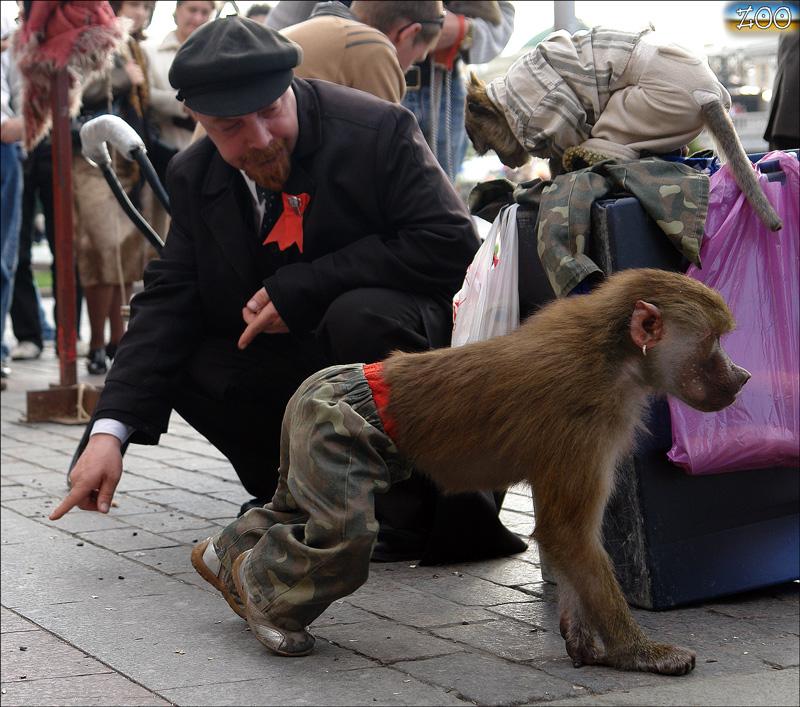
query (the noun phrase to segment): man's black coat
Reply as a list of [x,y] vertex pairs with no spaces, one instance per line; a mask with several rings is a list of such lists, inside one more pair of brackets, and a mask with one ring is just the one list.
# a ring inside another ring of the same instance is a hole
[[[304,243],[302,255],[291,247],[290,262],[275,271],[259,271],[254,204],[240,172],[225,162],[207,137],[173,158],[167,181],[171,198],[172,224],[161,259],[151,262],[145,274],[145,291],[133,298],[131,319],[94,417],[111,417],[131,425],[138,430],[132,441],[155,442],[166,428],[170,410],[169,390],[185,363],[205,338],[228,338],[233,346],[244,328],[240,310],[257,289],[264,286],[293,335],[304,336],[315,328],[331,302],[346,291],[366,287],[390,288],[440,299],[444,307],[459,286],[478,244],[468,214],[427,147],[411,112],[363,93],[324,82],[295,80],[293,84],[298,106],[299,133],[286,192],[311,195],[303,220]],[[215,386],[225,387],[225,373],[214,369]]]

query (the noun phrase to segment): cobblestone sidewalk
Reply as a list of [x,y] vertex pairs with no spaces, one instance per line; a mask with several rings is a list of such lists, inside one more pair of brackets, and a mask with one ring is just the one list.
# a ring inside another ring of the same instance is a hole
[[[634,611],[652,637],[692,647],[698,654],[697,669],[687,677],[674,678],[593,667],[573,668],[559,636],[552,588],[542,581],[536,546],[512,559],[430,568],[406,563],[372,564],[369,582],[353,595],[337,603],[313,625],[318,647],[309,658],[292,659],[273,657],[250,635],[246,625],[191,569],[189,547],[232,518],[247,496],[226,459],[178,418],[158,447],[131,446],[115,506],[107,516],[75,511],[54,524],[45,517],[65,492],[65,472],[83,427],[24,423],[25,390],[45,389],[59,377],[51,347],[38,362],[14,362],[9,388],[2,393],[2,705],[523,705],[527,704],[798,705],[798,583],[792,583],[695,607],[660,613]],[[526,538],[533,526],[530,495],[522,489],[510,491],[502,517],[511,529]]]

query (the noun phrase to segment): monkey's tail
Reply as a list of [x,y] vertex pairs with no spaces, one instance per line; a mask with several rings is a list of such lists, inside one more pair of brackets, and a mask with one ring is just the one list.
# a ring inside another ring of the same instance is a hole
[[782,222],[765,195],[742,145],[727,111],[718,99],[702,105],[702,110],[706,125],[713,136],[720,150],[727,159],[734,180],[762,222],[773,232],[782,229]]

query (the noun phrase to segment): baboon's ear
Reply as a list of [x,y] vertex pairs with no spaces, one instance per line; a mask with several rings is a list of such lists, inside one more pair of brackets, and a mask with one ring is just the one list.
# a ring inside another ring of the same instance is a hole
[[484,82],[480,79],[477,76],[473,71],[470,71],[469,84],[472,88],[481,89],[485,88]]
[[633,342],[638,349],[646,345],[649,347],[661,340],[663,336],[663,319],[660,311],[658,307],[642,300],[638,300],[635,304],[630,327],[630,334]]
[[481,115],[493,117],[495,116],[495,112],[490,108],[483,104],[475,100],[468,98],[467,101],[467,109],[471,112],[476,115]]

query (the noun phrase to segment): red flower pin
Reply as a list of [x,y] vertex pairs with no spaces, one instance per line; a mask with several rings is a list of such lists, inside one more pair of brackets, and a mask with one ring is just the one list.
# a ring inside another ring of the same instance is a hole
[[279,250],[284,251],[295,243],[302,254],[303,250],[303,214],[310,201],[310,196],[306,193],[295,195],[282,193],[283,207],[283,212],[264,241],[263,245],[274,242],[278,244]]

